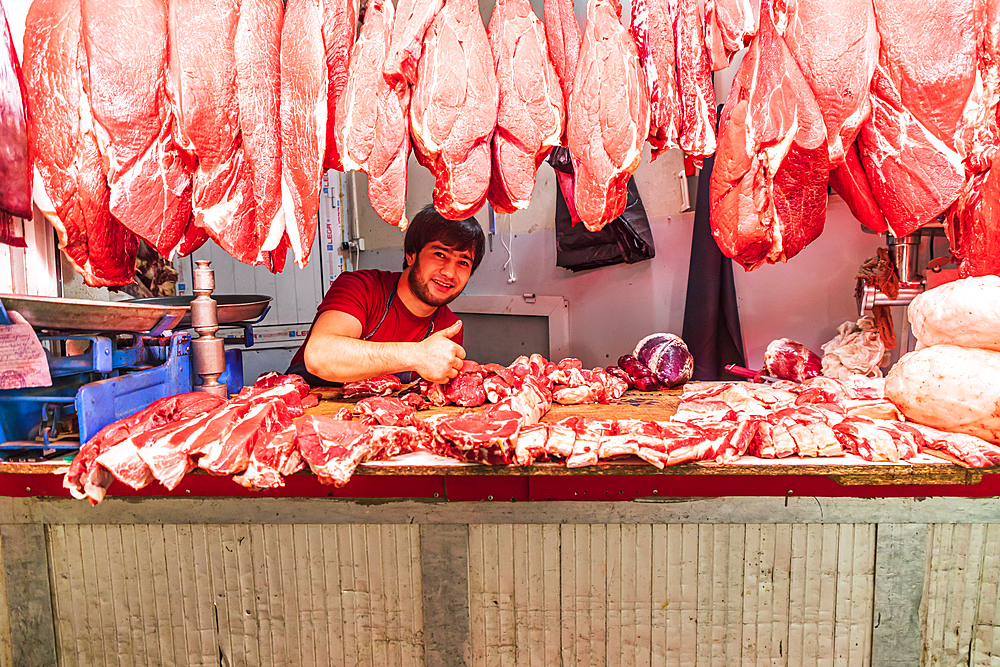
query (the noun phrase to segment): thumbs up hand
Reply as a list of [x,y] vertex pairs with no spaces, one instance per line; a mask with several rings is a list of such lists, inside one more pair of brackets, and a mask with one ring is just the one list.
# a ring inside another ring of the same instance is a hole
[[413,366],[414,370],[423,378],[432,382],[443,384],[458,374],[466,355],[464,348],[450,339],[462,330],[462,322],[459,320],[451,326],[436,332],[418,344]]

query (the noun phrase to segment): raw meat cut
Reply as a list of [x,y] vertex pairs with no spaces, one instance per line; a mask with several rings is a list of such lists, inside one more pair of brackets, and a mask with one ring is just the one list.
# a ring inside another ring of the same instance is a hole
[[705,44],[703,26],[697,0],[669,0],[674,22],[679,93],[682,118],[681,122],[680,147],[700,164],[700,159],[714,154],[717,146],[716,127],[716,104],[708,50]]
[[952,151],[961,119],[975,82],[977,69],[977,48],[981,42],[984,17],[982,0],[945,0],[930,3],[919,0],[875,0],[874,5],[881,42],[880,63],[889,86],[898,92],[899,106],[910,112],[915,119]]
[[0,16],[3,20],[3,55],[0,59],[0,80],[4,81],[0,89],[0,119],[3,128],[0,138],[4,159],[0,164],[0,242],[17,247],[26,247],[24,239],[14,234],[12,216],[28,219],[32,218],[32,199],[33,157],[29,142],[29,123],[28,98],[17,53],[15,49],[3,4],[0,2]]
[[286,6],[280,44],[281,90],[280,102],[282,174],[281,184],[283,212],[290,245],[299,268],[306,266],[316,233],[320,183],[327,137],[327,115],[329,74],[323,40],[323,10],[320,0],[289,0]]
[[766,263],[786,261],[820,235],[825,222],[829,165],[825,126],[821,112],[809,87],[775,26],[769,0],[762,2],[759,30],[741,64],[722,113],[720,144],[710,182],[711,224],[714,238],[722,252],[752,270]]
[[547,49],[557,75],[563,92],[565,108],[569,110],[569,102],[580,53],[582,38],[574,10],[573,0],[545,0],[543,11]]
[[178,135],[183,141],[182,146],[196,162],[191,175],[194,222],[228,253],[240,261],[251,265],[264,263],[260,251],[265,231],[258,229],[252,173],[242,145],[235,45],[240,6],[236,0],[205,3],[198,0],[175,0],[171,3],[170,20],[171,73],[176,94]]
[[876,232],[884,232],[888,230],[888,225],[871,190],[867,175],[861,162],[856,143],[846,147],[845,159],[844,163],[831,170],[829,176],[829,182],[832,189],[842,197],[856,218],[869,229]]
[[861,125],[871,114],[871,106],[868,94],[872,77],[878,61],[880,40],[876,27],[874,9],[871,0],[844,0],[834,4],[809,0],[785,4],[785,15],[776,20],[777,25],[786,24],[783,35],[792,56],[798,64],[816,99],[825,121],[831,166],[844,163],[846,148],[853,143]]
[[922,347],[945,344],[1000,351],[1000,276],[987,275],[952,281],[921,293],[914,298],[906,311],[913,334]]
[[433,429],[434,440],[433,451],[438,454],[469,461],[499,465],[508,465],[515,462],[515,445],[521,425],[520,414],[506,410],[495,410],[488,413],[469,412],[456,415],[444,415],[427,418],[423,423]]
[[879,65],[873,79],[871,95],[872,115],[861,127],[858,138],[858,147],[872,192],[893,234],[899,237],[911,233],[934,219],[956,200],[964,183],[964,171],[960,156],[919,121],[903,103],[900,94],[883,68]]
[[385,76],[411,84],[416,84],[418,65],[424,46],[425,34],[433,21],[444,5],[444,0],[399,0],[396,10],[396,19],[392,28],[392,33],[384,68]]
[[[753,10],[749,0],[704,0],[705,18],[705,43],[709,53],[712,71],[719,71],[729,66],[734,55],[748,44],[757,31]],[[822,39],[823,35],[819,33],[818,38]]]
[[498,88],[492,55],[477,3],[472,0],[449,0],[433,20],[425,35],[423,54],[420,58],[410,106],[410,128],[418,161],[435,175],[434,206],[446,218],[460,220],[473,215],[485,202],[490,179],[490,148],[497,120]]
[[920,448],[933,449],[943,451],[974,467],[989,467],[1000,464],[1000,449],[994,444],[982,439],[971,435],[958,433],[950,433],[912,422],[898,424],[897,429],[911,431],[920,442]]
[[347,83],[349,72],[349,61],[357,30],[358,0],[321,0],[322,8],[322,37],[325,56],[328,88],[326,97],[327,107],[325,116],[327,125],[325,147],[321,142],[320,147],[324,151],[323,162],[323,170],[334,169],[344,172],[343,153],[336,130],[336,114],[339,102]]
[[775,340],[768,344],[764,356],[765,369],[770,376],[797,382],[801,382],[821,374],[821,358],[801,343],[785,338]]
[[634,0],[632,4],[632,15],[629,31],[635,42],[649,91],[650,123],[648,139],[652,148],[652,160],[656,158],[663,150],[679,147],[681,111],[678,87],[673,22],[666,0]]
[[903,413],[910,420],[946,431],[974,435],[995,443],[1000,443],[1000,383],[995,382],[1000,373],[1000,352],[943,344],[939,344],[906,354],[892,368],[886,376],[885,394]]
[[80,3],[72,0],[40,0],[31,4],[27,17],[24,38],[24,71],[28,101],[33,115],[33,131],[28,135],[35,160],[36,200],[57,232],[60,249],[88,286],[115,286],[127,284],[133,280],[138,238],[112,217],[108,208],[110,193],[93,127],[82,128],[81,113],[91,105],[84,95],[79,62],[86,63],[80,36]]
[[360,400],[354,406],[353,412],[358,415],[358,422],[368,425],[399,426],[411,425],[416,409],[398,398],[390,397],[375,396]]
[[1000,100],[1000,3],[996,0],[985,0],[984,5],[984,23],[982,29],[982,38],[977,57],[978,75],[971,95],[964,111],[960,129],[956,137],[956,148],[964,160],[968,171],[975,173],[986,170],[991,165],[1000,142],[997,113]]
[[626,204],[628,179],[640,163],[643,144],[648,134],[650,117],[647,85],[640,67],[635,43],[620,22],[621,8],[617,0],[589,0],[588,16],[568,109],[567,132],[568,146],[574,159],[575,177],[574,203],[578,214],[588,230],[596,231],[621,214]]
[[384,375],[355,382],[345,383],[343,387],[343,398],[362,398],[370,396],[387,396],[401,389],[402,384],[398,377],[394,375]]
[[369,427],[358,422],[336,420],[325,417],[309,415],[297,422],[296,442],[302,457],[318,477],[321,483],[342,486],[348,482],[358,464],[368,460],[378,453],[373,445]]
[[498,213],[512,213],[529,205],[537,169],[553,147],[559,145],[565,128],[565,105],[558,77],[547,51],[543,24],[537,19],[528,0],[499,0],[496,4],[487,29],[498,81],[499,101],[496,131],[493,138],[491,178],[488,193],[489,201]]
[[[291,210],[291,203],[283,204],[281,182],[282,172],[280,114],[280,42],[284,8],[282,0],[241,0],[234,46],[239,120],[244,156],[251,174],[256,212],[256,222],[263,259],[272,271],[279,272],[284,265],[287,240],[284,210]],[[279,257],[267,257],[268,253]]]
[[95,133],[107,169],[111,214],[127,228],[145,240],[165,258],[171,258],[180,244],[191,221],[191,177],[183,155],[175,142],[176,118],[166,85],[168,57],[167,3],[162,0],[138,0],[129,4],[111,0],[85,0],[81,3],[82,37],[89,69],[83,79],[83,89],[90,102]]
[[950,252],[959,263],[959,275],[963,278],[993,274],[1000,274],[1000,167],[993,167],[973,176],[968,179],[958,199],[948,212],[946,229],[950,244]]
[[284,477],[300,471],[306,465],[295,445],[296,428],[294,424],[290,424],[271,438],[258,438],[251,452],[248,467],[243,474],[234,477],[234,481],[250,489],[259,490],[284,487]]
[[410,150],[410,138],[407,117],[411,90],[405,81],[386,77],[383,72],[394,16],[391,0],[372,0],[367,6],[361,33],[352,50],[348,80],[337,110],[336,141],[344,170],[360,170],[368,174],[368,196],[373,209],[386,221],[405,230],[408,222],[405,214],[406,192],[406,168]]

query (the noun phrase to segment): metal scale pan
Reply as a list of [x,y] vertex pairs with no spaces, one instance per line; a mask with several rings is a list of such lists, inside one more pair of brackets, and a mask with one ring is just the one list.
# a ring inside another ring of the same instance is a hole
[[[256,324],[266,311],[271,300],[271,296],[261,295],[235,295],[213,294],[212,298],[217,302],[217,317],[219,325],[230,325],[246,323]],[[191,327],[190,304],[196,297],[192,295],[144,298],[127,301],[133,304],[144,304],[168,307],[179,307],[184,309],[184,316],[174,328],[182,329]]]
[[7,310],[17,311],[33,328],[58,331],[113,332],[125,332],[142,333],[155,336],[180,326],[180,322],[189,312],[188,308],[180,305],[146,304],[127,301],[105,301],[5,294],[0,294],[0,299]]

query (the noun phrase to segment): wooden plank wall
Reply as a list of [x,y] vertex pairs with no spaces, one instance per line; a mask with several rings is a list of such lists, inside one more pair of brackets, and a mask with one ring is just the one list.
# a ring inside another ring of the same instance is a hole
[[472,621],[473,664],[479,667],[510,665],[870,665],[876,525],[870,524],[629,525],[470,525],[470,614]]
[[58,651],[61,667],[100,665],[179,665],[267,665],[308,666],[350,665],[406,666],[423,664],[421,593],[418,526],[409,525],[50,525],[48,542]]

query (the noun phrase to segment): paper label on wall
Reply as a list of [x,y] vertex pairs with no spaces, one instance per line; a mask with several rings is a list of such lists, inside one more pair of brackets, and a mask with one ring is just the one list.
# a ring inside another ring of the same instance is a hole
[[8,325],[0,325],[0,389],[18,389],[30,387],[51,386],[52,383],[44,350],[31,325],[16,311],[7,311],[12,324]]
[[323,266],[329,285],[345,270],[344,258],[341,248],[343,237],[343,222],[341,200],[340,176],[338,172],[330,170],[325,173],[321,182],[320,205],[320,234]]

